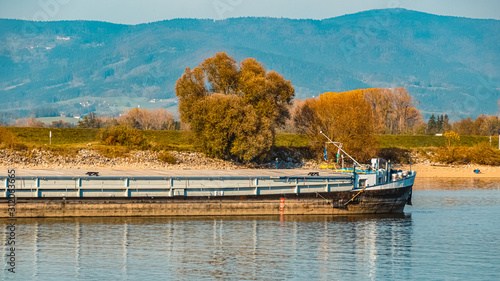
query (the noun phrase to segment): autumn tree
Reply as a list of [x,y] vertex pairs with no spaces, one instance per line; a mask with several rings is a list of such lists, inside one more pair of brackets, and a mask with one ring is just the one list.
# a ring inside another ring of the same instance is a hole
[[151,116],[153,127],[156,130],[174,130],[177,128],[177,124],[172,114],[168,112],[165,108],[159,108],[151,110]]
[[117,119],[112,117],[105,116],[101,116],[99,119],[101,120],[101,128],[108,128],[112,127],[117,126],[119,125]]
[[299,133],[296,126],[294,122],[295,116],[299,108],[302,108],[305,102],[305,100],[303,100],[295,98],[292,104],[288,106],[288,111],[290,115],[290,118],[286,120],[285,125],[277,130],[279,131],[277,132],[284,133],[291,133],[295,134]]
[[208,58],[201,64],[202,69],[203,69],[206,76],[207,82],[211,85],[210,91],[213,93],[234,94],[238,91],[238,78],[239,72],[234,58],[228,56],[224,53],[217,53],[214,57]]
[[482,128],[484,123],[485,123],[486,117],[487,116],[483,114],[479,116],[474,120],[474,121],[472,125],[472,131],[473,135],[482,135],[481,128]]
[[415,108],[413,99],[405,88],[399,87],[400,88],[390,89],[377,88],[358,90],[363,93],[365,100],[371,105],[374,116],[375,132],[379,133],[396,134],[402,134],[415,133],[424,123],[420,111]]
[[343,143],[343,147],[347,152],[360,161],[365,161],[376,155],[377,145],[375,134],[375,121],[373,112],[370,103],[364,99],[363,91],[359,90],[349,92],[337,93],[330,92],[322,94],[317,98],[308,99],[297,111],[295,115],[294,121],[298,129],[302,132],[307,134],[316,141],[318,151],[325,142],[325,138],[318,133],[322,131],[332,140]]
[[179,99],[179,109],[181,120],[189,124],[197,139],[198,143],[202,150],[212,157],[233,158],[243,161],[250,161],[267,154],[274,142],[276,128],[284,124],[289,115],[288,107],[293,99],[294,91],[290,81],[284,79],[283,76],[273,71],[266,71],[263,65],[253,58],[249,58],[243,61],[238,65],[235,59],[224,53],[217,53],[214,57],[208,58],[193,69],[186,68],[184,74],[178,80],[175,88],[176,94]]
[[171,130],[175,129],[175,121],[172,114],[168,113],[167,109],[161,108],[151,110],[135,108],[123,114],[120,117],[118,121],[120,124],[131,127],[136,129],[149,130]]
[[409,94],[407,90],[401,87],[394,89],[391,96],[393,105],[395,118],[397,122],[396,131],[399,134],[407,132],[408,125],[408,121],[415,117],[415,110],[412,106],[412,98]]
[[271,127],[270,120],[265,118],[259,117],[257,113],[251,105],[245,103],[241,97],[216,93],[206,97],[196,108],[198,114],[194,115],[190,122],[191,128],[197,137],[197,140],[205,153],[212,157],[234,156],[239,159],[245,161],[249,161],[263,152],[270,148],[273,143],[273,133]]
[[487,116],[483,114],[479,116],[474,120],[469,117],[460,120],[456,122],[452,125],[454,131],[455,131],[461,135],[479,135],[490,136],[498,134],[500,127],[500,119],[496,116]]
[[492,136],[498,134],[500,130],[500,121],[498,117],[499,116],[489,116],[487,117],[486,117],[482,125],[479,130],[482,135]]
[[375,130],[378,133],[386,133],[390,134],[394,132],[395,124],[394,112],[393,107],[392,100],[392,93],[391,89],[375,88],[373,89],[369,89],[363,90],[365,100],[369,103],[372,108]]
[[452,126],[453,131],[457,132],[460,135],[472,135],[473,133],[473,125],[474,121],[469,117],[466,118],[454,123]]
[[15,126],[18,127],[26,127],[37,128],[41,128],[45,127],[45,124],[41,121],[33,117],[29,117],[31,118],[21,119],[17,119],[15,122]]
[[321,118],[318,114],[316,107],[318,99],[314,98],[310,98],[305,100],[302,104],[300,104],[296,107],[293,120],[298,132],[306,134],[314,138],[319,132],[323,130],[323,125],[321,121]]

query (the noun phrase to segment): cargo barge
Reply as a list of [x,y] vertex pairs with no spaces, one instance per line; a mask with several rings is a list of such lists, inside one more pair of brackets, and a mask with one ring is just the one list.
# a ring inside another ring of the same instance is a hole
[[[146,171],[139,175],[124,171],[114,175],[105,171],[98,174],[92,172],[85,175],[68,175],[72,172],[48,171],[18,173],[15,184],[15,190],[9,189],[9,177],[0,176],[0,217],[9,217],[9,200],[15,199],[15,217],[76,217],[99,216],[188,216],[243,215],[334,215],[402,213],[406,204],[411,202],[411,194],[416,172],[392,170],[390,164],[379,159],[372,159],[371,166],[333,171],[307,170],[214,170],[162,171],[152,175]],[[85,173],[77,170],[71,173]]]
[[216,215],[331,214],[357,214],[402,213],[405,205],[410,199],[416,172],[399,172],[383,169],[372,171],[345,171],[340,172],[309,170],[244,170],[222,171],[166,171],[160,176],[43,176],[37,175],[17,176],[15,186],[15,194],[10,193],[8,188],[9,180],[6,176],[0,176],[0,217],[8,217],[8,198],[16,198],[16,217],[134,216]]

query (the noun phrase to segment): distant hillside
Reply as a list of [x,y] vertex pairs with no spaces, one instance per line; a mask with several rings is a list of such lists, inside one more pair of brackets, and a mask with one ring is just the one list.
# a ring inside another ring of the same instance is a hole
[[500,98],[500,21],[438,16],[400,9],[370,11],[323,20],[301,20],[266,18],[240,18],[217,21],[193,19],[179,19],[132,26],[86,21],[35,22],[15,20],[0,20],[0,104],[0,120],[25,116],[82,115],[94,110],[99,114],[117,114],[125,109],[139,105],[143,108],[154,107],[176,107],[174,85],[186,67],[193,67],[206,58],[220,51],[224,51],[239,60],[249,57],[254,57],[265,64],[268,69],[276,70],[292,82],[300,99],[328,91],[341,91],[372,87],[406,87],[419,102],[417,106],[427,118],[431,113],[448,114],[454,119],[483,113],[496,114],[498,110],[497,102]]

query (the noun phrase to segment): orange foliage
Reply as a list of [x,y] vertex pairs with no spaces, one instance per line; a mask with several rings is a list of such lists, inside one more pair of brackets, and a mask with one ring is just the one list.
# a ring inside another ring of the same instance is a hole
[[375,139],[375,134],[386,133],[396,134],[414,132],[420,126],[424,125],[420,112],[412,106],[412,98],[404,88],[388,89],[374,88],[372,89],[360,89],[341,93],[331,92],[322,94],[317,98],[308,99],[297,107],[293,116],[295,126],[299,132],[308,134],[320,144],[325,142],[318,133],[323,130],[332,140],[344,143],[346,149],[360,160],[366,160],[376,154],[377,146]]
[[400,87],[392,90],[390,89],[376,88],[360,90],[373,109],[375,121],[375,129],[377,133],[396,134],[402,134],[415,133],[424,123],[420,111],[413,107],[413,101],[407,90]]
[[332,92],[321,94],[319,98],[308,99],[296,112],[294,120],[301,131],[309,134],[313,139],[317,140],[317,150],[320,150],[325,140],[318,132],[323,131],[330,139],[343,143],[344,149],[360,161],[365,161],[372,157],[376,154],[377,146],[374,128],[374,120],[371,105],[364,99],[362,90],[356,90],[347,92],[339,93]]

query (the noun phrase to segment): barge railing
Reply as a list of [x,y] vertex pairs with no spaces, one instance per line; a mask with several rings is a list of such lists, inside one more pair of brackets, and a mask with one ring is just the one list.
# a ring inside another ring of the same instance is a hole
[[[335,175],[333,176],[277,177],[268,176],[256,177],[230,176],[220,177],[114,177],[101,177],[29,176],[16,178],[16,197],[40,198],[47,197],[132,197],[157,197],[192,196],[218,196],[251,195],[282,194],[291,194],[325,192],[351,190],[354,185],[353,177],[348,175]],[[0,175],[0,197],[9,197],[8,178]]]

